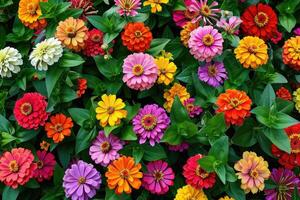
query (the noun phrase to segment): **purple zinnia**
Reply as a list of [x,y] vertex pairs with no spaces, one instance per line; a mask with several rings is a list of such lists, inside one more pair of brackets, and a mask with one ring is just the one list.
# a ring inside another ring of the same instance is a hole
[[215,87],[217,87],[221,85],[228,77],[227,78],[227,73],[223,63],[221,62],[215,62],[213,63],[207,63],[203,66],[200,66],[198,69],[198,76],[201,81],[205,82],[209,85]]
[[192,118],[199,115],[202,111],[203,111],[201,107],[194,104],[195,100],[194,98],[190,98],[184,101],[184,105],[188,112],[190,117]]
[[155,146],[155,142],[159,143],[164,133],[170,122],[170,120],[166,113],[166,111],[162,108],[155,104],[145,105],[142,109],[140,109],[138,114],[133,118],[133,129],[138,136],[139,134],[139,143],[142,144],[148,139],[150,143],[151,146]]
[[272,172],[270,179],[278,186],[272,189],[267,189],[265,190],[266,200],[276,200],[274,199],[283,200],[291,200],[294,189],[296,186],[298,189],[298,193],[300,190],[300,181],[295,174],[291,170],[282,168],[278,168],[280,169],[273,169]]
[[168,166],[168,163],[161,160],[156,160],[158,161],[149,162],[147,165],[147,172],[144,173],[142,181],[145,189],[154,194],[158,194],[159,195],[167,193],[169,190],[169,186],[171,186],[175,183],[173,181],[175,177],[174,173],[171,167]]
[[121,140],[117,137],[112,134],[111,134],[107,137],[105,136],[104,131],[100,131],[98,135],[92,143],[89,150],[89,154],[96,164],[99,164],[105,167],[112,161],[117,159],[118,157],[119,159],[119,155],[118,151],[123,148],[123,144]]
[[296,27],[298,28],[295,28],[293,32],[296,36],[300,36],[300,27]]
[[168,147],[170,151],[178,152],[182,152],[188,149],[189,148],[189,144],[185,142],[180,143],[182,144],[174,145],[169,145],[169,147]]
[[95,196],[96,192],[100,187],[101,181],[101,176],[99,172],[94,168],[92,164],[85,163],[85,162],[80,160],[78,163],[72,165],[71,168],[67,169],[63,178],[63,185],[65,192],[67,198],[71,198],[73,200],[87,200]]
[[188,45],[190,49],[190,52],[197,60],[202,61],[210,62],[214,57],[221,54],[223,50],[223,41],[224,41],[221,34],[215,29],[211,26],[205,26],[201,27],[201,26],[191,32],[189,42],[188,40]]

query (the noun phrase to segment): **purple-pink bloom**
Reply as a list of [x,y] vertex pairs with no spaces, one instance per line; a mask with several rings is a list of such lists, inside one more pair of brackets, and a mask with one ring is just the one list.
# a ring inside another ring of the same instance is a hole
[[121,140],[117,137],[115,135],[111,134],[107,137],[105,136],[104,131],[100,131],[98,135],[92,143],[89,150],[89,156],[90,154],[92,160],[97,164],[99,164],[105,167],[112,161],[117,159],[118,157],[119,159],[119,153],[117,152],[123,148],[123,144]]
[[188,112],[190,117],[192,118],[197,116],[203,111],[201,107],[194,104],[195,100],[194,98],[190,98],[184,101],[184,105]]
[[210,62],[214,57],[221,54],[223,50],[223,41],[224,41],[221,34],[215,29],[211,26],[202,26],[204,27],[199,27],[191,32],[189,42],[188,40],[188,45],[190,49],[190,52],[197,60],[202,61]]
[[300,181],[298,177],[290,170],[288,169],[281,168],[277,169],[273,169],[271,175],[270,179],[276,186],[275,188],[269,189],[265,189],[266,200],[290,200],[292,199],[292,195],[294,191],[294,188],[297,187],[299,193],[300,191]]
[[166,193],[169,191],[169,187],[173,185],[175,176],[173,171],[171,167],[168,166],[168,163],[161,160],[156,160],[158,161],[149,162],[147,165],[147,172],[145,172],[142,181],[144,188],[150,192],[151,193],[161,195]]
[[209,5],[207,5],[207,0],[190,0],[189,6],[188,4],[187,6],[187,10],[188,8],[189,12],[196,13],[198,14],[192,19],[192,23],[195,23],[199,21],[202,22],[203,25],[207,25],[208,24],[213,25],[213,21],[217,21],[218,14],[221,12],[221,9],[216,8],[212,8],[218,6],[218,2],[214,1]]
[[216,25],[217,25],[217,27],[221,28],[226,32],[229,34],[236,34],[234,33],[238,30],[239,26],[242,22],[242,21],[239,17],[233,16],[227,19],[225,18],[222,18],[218,21]]
[[118,8],[118,12],[122,17],[122,15],[131,16],[136,16],[138,14],[137,10],[141,8],[141,1],[139,0],[114,0],[115,2],[115,4]]
[[[185,10],[177,10],[173,11],[173,20],[176,24],[177,26],[182,27],[188,22],[197,17],[199,12],[191,12],[187,9]],[[188,8],[191,4],[192,6],[192,1],[190,0],[184,0],[185,7]]]
[[296,36],[300,36],[300,27],[296,27],[298,28],[295,28],[293,32]]
[[158,75],[158,68],[153,57],[151,55],[143,53],[135,53],[126,57],[124,61],[123,68],[123,74],[124,72],[123,80],[127,85],[129,88],[142,91],[143,90],[150,89],[155,83],[157,79]]
[[159,143],[165,131],[170,123],[170,120],[165,110],[157,105],[155,104],[151,104],[145,106],[139,110],[138,114],[133,118],[133,129],[135,133],[139,136],[139,143],[142,144],[146,142],[146,140],[149,140],[150,145],[154,147],[155,143]]
[[180,143],[182,144],[174,145],[169,145],[168,148],[170,151],[178,152],[182,152],[188,149],[189,148],[189,144],[185,142]]
[[86,200],[90,199],[95,196],[96,192],[100,187],[101,181],[101,176],[99,172],[94,168],[92,164],[89,164],[81,160],[75,164],[71,165],[71,167],[65,171],[65,173],[63,179],[63,186],[65,191],[66,197],[71,199],[74,200]]
[[213,62],[215,63],[208,62],[210,63],[206,63],[204,66],[200,66],[198,69],[198,76],[201,81],[205,82],[209,85],[215,87],[217,87],[221,85],[228,77],[227,78],[227,73],[223,63],[221,62]]

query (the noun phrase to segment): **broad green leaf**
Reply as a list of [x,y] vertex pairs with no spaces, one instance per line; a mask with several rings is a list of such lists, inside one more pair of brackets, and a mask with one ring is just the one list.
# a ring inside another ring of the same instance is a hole
[[46,78],[45,83],[46,81],[46,86],[48,97],[50,97],[55,86],[57,82],[61,76],[63,74],[64,70],[63,68],[56,67],[52,66],[54,67],[49,68],[47,72],[46,73]]
[[133,141],[137,140],[137,137],[134,131],[133,132],[133,128],[130,124],[130,126],[126,126],[125,129],[121,130],[120,133],[120,139],[127,141]]
[[133,118],[138,112],[141,106],[142,105],[138,103],[131,106],[129,105],[126,105],[125,109],[127,110],[127,114],[126,119],[128,121],[132,120]]
[[287,13],[292,14],[293,14],[295,10],[296,10],[298,5],[300,4],[300,0],[284,0],[279,2],[281,3],[276,6],[277,10],[279,10],[281,14]]
[[73,121],[75,121],[78,125],[83,126],[84,122],[85,121],[91,118],[89,110],[80,108],[69,108],[68,111],[69,112],[71,116]]
[[267,84],[262,94],[261,95],[259,103],[259,105],[268,107],[272,107],[271,106],[275,101],[276,96],[274,91],[271,85],[269,84]]
[[96,127],[95,127],[91,130],[90,131],[83,128],[80,128],[76,136],[75,151],[76,155],[77,154],[86,149],[90,146],[92,140],[96,137],[97,133]]
[[5,117],[0,114],[0,131],[11,133],[15,132],[14,131],[14,129],[11,124]]
[[91,16],[88,16],[87,18],[88,20],[93,26],[102,31],[105,33],[111,32],[111,28],[109,24],[109,20],[107,18],[95,15]]
[[208,136],[209,140],[212,141],[213,141],[223,135],[224,135],[225,132],[227,128],[224,117],[224,113],[218,113],[207,121],[206,123],[200,131],[200,133],[205,135]]
[[17,138],[6,132],[0,132],[0,142],[1,146],[4,146],[12,142],[13,141],[17,140]]
[[108,135],[111,134],[111,132],[121,126],[121,124],[113,126],[108,126],[104,127],[104,132],[106,137],[110,136]]
[[14,189],[8,186],[5,186],[2,194],[2,199],[5,200],[16,200],[21,190],[20,188]]
[[145,145],[142,145],[142,147],[144,150],[144,154],[143,159],[147,161],[153,161],[167,158],[167,156],[162,146],[158,144],[154,145],[156,146],[151,146],[147,144],[143,144]]
[[59,165],[57,162],[54,169],[53,181],[55,185],[61,185],[63,181],[64,171]]
[[202,158],[198,160],[198,162],[203,169],[208,172],[213,172],[214,170],[214,163],[217,161],[215,157],[213,156],[212,156],[208,155],[210,156],[205,156]]
[[150,48],[147,52],[148,53],[152,55],[158,55],[165,47],[170,41],[170,39],[162,38],[155,38],[157,39],[153,39],[151,43]]
[[272,128],[279,129],[283,129],[296,124],[300,122],[299,121],[288,115],[284,113],[279,112],[275,114],[275,118],[273,122],[272,120]]
[[293,111],[294,107],[294,105],[293,101],[287,101],[283,99],[279,98],[276,98],[276,105],[278,112],[289,114]]
[[289,138],[283,129],[273,129],[268,128],[264,129],[264,135],[276,146],[280,149],[288,153],[292,152],[291,151],[291,147]]
[[237,177],[233,168],[228,165],[226,165],[226,181],[231,182],[235,182],[237,179]]
[[249,119],[246,119],[243,125],[237,128],[233,137],[232,138],[233,143],[239,146],[244,147],[249,147],[254,145],[257,141],[255,135],[256,134],[257,134],[254,120],[251,118],[247,118]]
[[30,140],[38,135],[39,131],[31,130],[26,130],[24,131],[16,132],[15,136],[17,137],[17,141],[20,143],[25,142]]
[[171,112],[170,116],[171,118],[172,123],[178,123],[183,122],[190,119],[189,116],[188,112],[181,102],[178,96],[175,96],[175,98],[172,105]]
[[13,4],[13,1],[11,0],[0,0],[0,8],[4,8]]
[[100,73],[106,77],[108,79],[110,79],[119,75],[120,73],[121,75],[122,67],[122,60],[118,60],[114,58],[111,58],[107,60],[104,59],[103,56],[96,56],[95,55],[94,60]]
[[237,182],[232,182],[228,183],[228,187],[227,192],[229,195],[230,196],[237,200],[246,200],[246,195],[244,191],[244,189],[243,191],[240,187],[241,184],[240,181],[235,181]]
[[286,78],[281,74],[277,72],[273,73],[275,74],[270,74],[271,78],[269,79],[271,79],[269,83],[286,83],[288,82]]
[[260,106],[257,107],[251,110],[252,113],[256,115],[257,120],[264,125],[271,127],[270,110],[268,107]]
[[134,147],[132,153],[132,155],[136,164],[140,162],[144,154],[144,149],[139,147]]
[[290,31],[295,27],[296,23],[296,18],[291,14],[282,14],[284,15],[279,15],[279,19],[280,25],[282,25],[288,32],[292,32]]
[[182,140],[183,140],[182,136],[178,133],[178,129],[176,124],[169,126],[167,130],[165,132],[162,139],[161,138],[161,142],[165,142],[172,145],[176,145],[181,144]]
[[226,169],[224,164],[220,165],[217,165],[214,169],[216,173],[220,179],[223,184],[226,184]]
[[60,67],[66,67],[66,68],[79,66],[80,65],[84,63],[85,62],[81,56],[77,54],[69,52],[65,52],[61,58],[60,59],[58,65]]
[[209,156],[213,156],[218,160],[223,162],[223,164],[227,163],[228,157],[229,148],[229,144],[228,137],[226,136],[222,136],[213,143],[211,148],[210,149],[208,154]]

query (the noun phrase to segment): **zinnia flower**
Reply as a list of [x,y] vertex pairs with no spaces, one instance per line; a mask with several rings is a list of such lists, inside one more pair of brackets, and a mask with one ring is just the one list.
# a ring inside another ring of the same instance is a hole
[[217,16],[218,18],[218,15],[221,11],[221,9],[215,8],[214,7],[218,6],[218,2],[214,1],[209,5],[207,3],[208,0],[190,0],[189,4],[187,7],[188,11],[193,13],[197,13],[197,15],[193,18],[191,22],[194,23],[198,22],[199,21],[203,23],[203,25],[209,24],[212,25],[214,24],[212,23],[218,21]]
[[168,0],[146,0],[145,2],[144,0],[143,6],[147,6],[150,5],[151,7],[151,13],[161,12],[162,11],[162,7],[161,4],[166,4],[170,1]]
[[204,66],[200,66],[198,69],[198,76],[201,81],[205,82],[209,85],[213,87],[217,87],[223,84],[224,80],[225,80],[229,77],[227,77],[227,72],[222,62],[216,62],[212,63],[206,63]]
[[168,148],[170,151],[178,152],[182,152],[188,149],[189,148],[189,144],[186,142],[182,142],[181,144],[175,145],[170,145],[169,143]]
[[259,37],[264,40],[267,40],[272,38],[272,32],[277,29],[277,24],[278,22],[276,13],[273,10],[270,6],[265,4],[260,3],[258,4],[249,6],[244,12],[241,17],[242,22],[241,27],[242,30],[245,35],[255,36]]
[[226,33],[231,34],[235,34],[239,27],[239,26],[242,22],[242,21],[239,17],[233,16],[228,18],[222,18],[218,21],[216,25],[218,26],[216,27],[222,28]]
[[190,98],[190,94],[188,93],[186,88],[180,84],[179,83],[175,83],[168,91],[164,92],[164,99],[167,101],[164,103],[164,107],[169,113],[171,110],[171,108],[173,104],[175,98],[177,95],[180,100],[182,104],[184,101]]
[[199,115],[203,110],[201,107],[194,104],[195,100],[194,98],[190,98],[186,100],[185,100],[183,104],[187,110],[189,114],[190,117],[193,118]]
[[277,44],[280,40],[281,42],[282,37],[282,33],[277,30],[273,30],[275,31],[272,31],[272,35],[271,40],[274,44]]
[[158,75],[158,68],[153,57],[151,55],[142,53],[135,53],[126,57],[124,61],[123,67],[123,71],[124,75],[123,78],[123,82],[125,82],[129,88],[142,91],[148,89],[150,89],[155,83],[157,79]]
[[205,194],[202,189],[200,190],[196,189],[193,187],[189,185],[186,185],[176,191],[178,192],[177,193],[174,200],[189,200],[193,199],[198,200],[208,200],[207,196]]
[[288,101],[292,100],[292,98],[291,94],[288,89],[287,89],[284,87],[280,87],[276,92],[277,97],[285,100]]
[[219,198],[219,200],[235,200],[235,199],[228,196],[224,196],[224,197]]
[[167,58],[165,58],[162,56],[161,56],[156,59],[155,58],[155,62],[158,68],[158,77],[157,82],[158,84],[162,84],[169,85],[174,79],[174,74],[175,74],[177,69],[176,65]]
[[74,164],[72,164],[70,168],[66,170],[63,179],[63,187],[67,198],[69,198],[73,200],[86,200],[90,199],[96,195],[96,191],[100,188],[101,181],[101,177],[100,173],[96,170],[92,164],[89,164],[81,160]]
[[210,62],[214,57],[221,54],[223,50],[223,46],[222,45],[224,40],[223,39],[221,34],[215,29],[211,26],[202,26],[204,27],[199,27],[193,31],[191,32],[189,42],[188,40],[188,45],[190,49],[190,52],[197,60],[202,61]]
[[14,189],[18,188],[21,185],[25,185],[33,175],[34,170],[38,167],[37,166],[34,162],[33,163],[34,157],[30,150],[22,148],[14,148],[10,151],[12,152],[7,151],[2,154],[0,158],[0,181],[4,183],[4,184],[13,188]]
[[52,66],[54,63],[58,62],[60,58],[63,54],[63,49],[61,45],[61,42],[55,38],[49,38],[37,44],[35,48],[33,48],[33,50],[30,55],[29,58],[31,60],[31,64],[37,69],[41,71],[49,69],[48,68],[48,66]]
[[49,113],[46,112],[47,104],[46,100],[45,102],[45,97],[38,93],[25,93],[22,98],[18,99],[15,104],[14,111],[13,110],[14,114],[16,120],[20,126],[26,129],[33,129],[37,130],[40,126],[44,126],[45,123],[48,118]]
[[247,36],[240,40],[239,44],[237,48],[235,48],[234,52],[237,60],[242,64],[244,68],[251,68],[256,69],[260,66],[267,63],[269,56],[268,58],[267,46],[263,40],[257,37]]
[[83,11],[81,15],[81,18],[85,20],[86,20],[86,17],[90,15],[94,15],[98,13],[98,11],[94,8],[93,1],[91,0],[69,0],[70,3],[71,1],[71,8],[80,9],[84,10]]
[[161,195],[166,193],[169,191],[169,187],[173,185],[174,181],[175,175],[171,167],[168,166],[168,163],[161,160],[156,160],[158,161],[149,162],[147,165],[147,172],[145,172],[142,180],[144,188],[147,190],[151,193]]
[[184,46],[187,47],[188,47],[188,42],[190,38],[191,32],[197,28],[198,26],[198,24],[196,23],[187,22],[183,27],[183,28],[180,32],[180,39]]
[[294,190],[296,186],[299,194],[300,190],[300,180],[291,170],[287,169],[280,168],[278,169],[273,169],[270,178],[275,185],[276,183],[276,187],[271,189],[267,189],[265,190],[266,200],[291,200]]
[[71,134],[71,128],[73,127],[73,123],[71,118],[70,117],[66,117],[64,114],[57,114],[55,115],[50,117],[50,122],[47,122],[45,125],[45,130],[47,133],[48,138],[52,138],[54,142],[54,143],[58,143],[62,141],[65,137],[66,136],[70,136]]
[[247,193],[251,192],[250,191],[254,194],[258,192],[259,191],[263,191],[264,187],[265,187],[264,182],[264,180],[268,179],[270,175],[270,172],[268,168],[268,162],[264,160],[260,155],[259,158],[255,152],[251,152],[245,151],[243,154],[243,158],[241,159],[236,163],[235,162],[234,169],[239,172],[235,173],[241,181],[241,188]]
[[45,27],[46,27],[47,23],[45,19],[39,19],[39,18],[42,14],[40,6],[40,2],[44,2],[48,0],[20,0],[19,5],[18,12],[18,16],[21,22],[28,28],[37,30],[42,29]]
[[139,143],[142,144],[146,142],[146,140],[149,140],[150,145],[154,147],[155,143],[159,143],[165,131],[170,123],[170,120],[166,113],[164,109],[155,104],[149,104],[140,109],[138,113],[133,119],[132,124],[133,122],[133,129],[135,133],[139,136]]
[[244,91],[240,91],[235,89],[227,89],[225,93],[220,94],[218,98],[217,99],[216,104],[219,108],[215,112],[219,113],[223,112],[225,117],[226,124],[228,125],[232,124],[233,125],[241,126],[243,123],[245,118],[250,116],[250,111],[252,102],[251,100]]
[[297,37],[292,37],[286,41],[285,42],[283,48],[282,56],[284,64],[285,64],[297,71],[300,71],[300,54],[299,50],[300,42],[300,36],[295,36]]
[[100,121],[100,125],[103,127],[107,126],[108,123],[109,125],[110,126],[114,126],[120,124],[122,118],[126,118],[127,114],[127,110],[124,110],[125,106],[125,104],[122,99],[118,98],[116,98],[116,95],[109,95],[105,94],[101,96],[102,101],[98,101],[98,106],[96,109],[96,119]]
[[55,35],[57,39],[61,41],[63,45],[70,49],[75,51],[78,52],[84,48],[85,44],[85,40],[89,39],[87,33],[88,29],[85,25],[83,20],[79,19],[75,19],[72,17],[70,17],[63,21],[60,21],[58,26],[57,26]]
[[142,172],[140,172],[141,167],[141,163],[135,164],[134,158],[130,157],[123,156],[115,160],[107,167],[108,171],[105,174],[106,178],[107,176],[107,181],[109,189],[115,189],[115,193],[120,194],[124,192],[128,194],[132,193],[132,188],[137,189],[139,189],[141,185],[142,184],[141,179],[143,176]]
[[141,1],[139,0],[114,0],[115,4],[118,8],[118,12],[121,16],[125,15],[127,16],[131,16],[133,17],[137,15],[138,14],[137,9],[138,11],[141,7]]
[[49,147],[50,147],[50,143],[47,142],[43,140],[40,144],[40,149],[43,150],[48,151]]
[[83,53],[88,56],[104,55],[105,53],[106,52],[102,49],[103,39],[104,33],[97,29],[93,29],[87,32],[88,39],[85,41],[85,46],[83,50]]
[[140,22],[132,22],[130,23],[129,23],[124,27],[124,31],[122,32],[121,37],[123,45],[127,47],[129,51],[138,52],[143,52],[148,49],[150,48],[150,46],[152,39],[152,35],[151,31],[149,27],[144,25],[144,23]]
[[297,89],[297,90],[293,92],[293,97],[294,95],[293,102],[294,100],[295,104],[296,111],[297,109],[300,114],[300,88]]
[[119,159],[119,153],[117,152],[123,148],[123,144],[121,140],[117,137],[115,135],[111,134],[110,133],[108,137],[105,136],[104,131],[100,131],[98,135],[92,143],[92,144],[89,149],[89,154],[96,164],[99,164],[105,167],[112,161],[117,159],[118,157]]
[[20,71],[20,67],[23,63],[22,57],[18,50],[11,47],[5,47],[5,48],[0,50],[0,75],[2,78],[5,77],[11,77],[12,75],[12,73],[17,73]]
[[85,92],[87,88],[87,80],[83,78],[79,78],[78,80],[77,78],[77,90],[76,92],[78,97],[81,97],[84,93],[85,95]]
[[36,170],[34,171],[33,178],[34,178],[38,181],[41,182],[45,180],[50,180],[53,175],[54,169],[54,168],[56,164],[55,158],[53,154],[49,152],[48,154],[46,151],[39,151],[38,149],[37,153],[38,161],[36,162],[37,166]]
[[300,36],[300,27],[296,27],[298,28],[295,28],[293,32],[296,36]]

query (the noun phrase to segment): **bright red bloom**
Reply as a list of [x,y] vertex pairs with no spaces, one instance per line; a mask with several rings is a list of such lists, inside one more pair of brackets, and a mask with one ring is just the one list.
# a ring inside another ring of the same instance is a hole
[[202,158],[204,156],[200,154],[196,154],[198,155],[193,156],[188,159],[186,163],[183,167],[183,176],[185,177],[186,181],[186,183],[192,186],[197,189],[208,188],[210,188],[214,186],[216,180],[215,175],[216,177],[215,173],[208,173],[204,170],[201,167],[198,163],[198,160]]
[[292,100],[292,96],[288,89],[284,88],[286,87],[283,87],[279,88],[276,92],[277,97],[288,101]]
[[79,78],[78,80],[77,78],[77,96],[80,97],[84,94],[86,89],[87,89],[87,80],[83,78]]
[[2,156],[0,158],[0,181],[4,183],[6,185],[11,187],[15,189],[20,185],[22,185],[26,184],[33,175],[34,170],[38,167],[37,166],[34,162],[33,163],[34,157],[30,150],[22,148],[15,148],[10,152],[4,152]]
[[267,5],[260,3],[258,4],[249,6],[244,12],[241,17],[242,21],[241,28],[244,34],[247,35],[260,37],[261,39],[266,40],[271,39],[273,34],[271,33],[275,30],[277,30],[277,22],[278,24],[277,16],[273,9],[268,5]]
[[56,163],[54,155],[51,153],[47,153],[46,151],[42,151],[38,150],[37,153],[38,161],[36,162],[37,166],[36,170],[34,172],[33,176],[37,181],[41,182],[44,180],[50,180],[53,175],[54,169]]
[[103,43],[103,39],[104,33],[97,29],[93,29],[89,31],[88,30],[87,36],[88,34],[88,38],[85,42],[85,47],[83,51],[84,54],[88,56],[104,55],[105,53],[105,52],[101,47]]
[[17,100],[14,109],[14,115],[17,121],[20,126],[26,129],[35,129],[35,130],[39,128],[39,126],[44,126],[46,120],[48,119],[49,113],[46,112],[47,104],[46,100],[45,102],[45,97],[38,93],[25,93],[23,97]]

